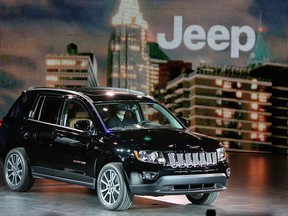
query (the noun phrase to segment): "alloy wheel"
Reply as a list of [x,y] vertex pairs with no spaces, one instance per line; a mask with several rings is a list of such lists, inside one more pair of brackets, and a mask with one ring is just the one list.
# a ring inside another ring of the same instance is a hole
[[108,169],[110,170],[105,171],[101,177],[100,182],[100,192],[103,199],[103,201],[105,201],[107,205],[112,205],[116,202],[119,197],[120,191],[120,180],[118,175],[114,170]]
[[19,155],[17,154],[11,154],[8,159],[7,164],[5,176],[6,176],[6,180],[8,184],[14,187],[19,185],[18,184],[21,182],[23,175],[23,162]]

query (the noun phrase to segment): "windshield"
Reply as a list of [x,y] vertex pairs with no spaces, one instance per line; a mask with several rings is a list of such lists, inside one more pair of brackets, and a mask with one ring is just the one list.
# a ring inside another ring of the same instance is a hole
[[183,127],[177,120],[173,115],[172,115],[164,108],[160,104],[154,103],[141,102],[137,103],[120,103],[94,104],[103,121],[107,129],[112,130],[128,130],[148,128],[171,128],[182,129]]

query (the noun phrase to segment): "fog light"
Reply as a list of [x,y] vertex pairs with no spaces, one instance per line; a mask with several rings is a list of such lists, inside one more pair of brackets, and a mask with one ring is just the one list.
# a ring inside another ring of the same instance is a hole
[[231,173],[231,169],[229,167],[228,169],[227,167],[226,172],[227,177],[229,177]]
[[143,174],[143,179],[146,180],[153,180],[157,175],[157,173],[155,172],[147,172],[145,171],[141,174]]

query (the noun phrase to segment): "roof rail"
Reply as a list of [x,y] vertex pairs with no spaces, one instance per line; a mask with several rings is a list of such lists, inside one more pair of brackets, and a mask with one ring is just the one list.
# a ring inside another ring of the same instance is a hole
[[145,93],[140,91],[123,88],[113,87],[94,87],[78,88],[80,89],[74,88],[72,89],[68,88],[64,88],[46,87],[36,86],[34,87],[29,87],[28,90],[37,90],[35,89],[50,90],[69,91],[78,92],[78,89],[80,93],[82,89],[83,90],[108,90],[112,91],[127,92],[136,94],[145,95]]
[[127,92],[134,93],[138,94],[145,95],[145,93],[140,91],[123,88],[113,87],[99,87],[99,89],[107,90],[118,91]]

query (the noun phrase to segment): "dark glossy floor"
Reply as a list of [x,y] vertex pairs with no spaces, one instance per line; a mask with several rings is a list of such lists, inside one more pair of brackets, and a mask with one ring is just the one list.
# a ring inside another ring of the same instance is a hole
[[149,197],[135,197],[132,207],[128,210],[124,212],[113,212],[102,209],[98,202],[96,194],[91,190],[78,186],[45,180],[36,180],[35,184],[29,192],[23,193],[12,192],[5,186],[3,178],[2,163],[0,163],[1,172],[0,177],[0,215],[9,216],[39,216],[76,216],[83,215],[88,216],[93,215],[97,216],[130,215],[136,216],[145,215],[175,215],[179,216],[184,215],[206,215],[208,209],[216,212],[217,216],[225,216],[229,215],[234,216],[259,216],[257,215],[281,216],[288,215],[288,157],[278,155],[247,153],[234,153],[230,152],[229,157],[232,170],[232,175],[229,181],[229,186],[227,190],[221,193],[217,200],[211,206],[199,206],[190,204],[185,196],[169,196],[157,198]]

